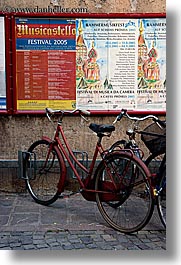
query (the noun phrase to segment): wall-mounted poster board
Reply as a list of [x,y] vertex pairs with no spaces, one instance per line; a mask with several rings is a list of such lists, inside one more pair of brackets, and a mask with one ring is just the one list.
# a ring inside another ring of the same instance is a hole
[[66,109],[70,109],[75,108],[76,96],[76,28],[75,19],[43,18],[16,18],[16,68],[17,90],[17,110],[41,110],[46,107]]
[[47,106],[56,109],[71,109],[78,108],[101,112],[118,112],[123,108],[130,110],[148,112],[146,111],[161,112],[166,111],[166,20],[165,16],[127,16],[120,17],[121,14],[115,16],[111,15],[102,16],[98,15],[77,16],[58,17],[47,17],[19,16],[15,17],[15,39],[16,67],[15,71],[16,77],[16,104],[17,112],[43,111]]
[[3,16],[0,16],[0,111],[5,110],[6,110],[7,106],[6,101],[6,78],[5,61],[5,20]]

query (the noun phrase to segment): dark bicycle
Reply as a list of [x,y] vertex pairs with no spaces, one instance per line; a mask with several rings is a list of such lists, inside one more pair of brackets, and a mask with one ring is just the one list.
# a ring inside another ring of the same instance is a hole
[[[128,114],[126,110],[122,110],[120,114],[118,115],[113,123],[114,124],[119,121],[124,117],[125,117],[133,121],[132,128],[127,129],[126,133],[128,136],[128,140],[119,140],[113,144],[110,148],[110,153],[114,150],[132,150],[133,152],[138,158],[143,159],[144,155],[143,151],[139,147],[136,140],[136,134],[141,135],[141,139],[149,150],[150,154],[144,162],[150,170],[151,174],[151,182],[154,190],[154,194],[156,199],[156,203],[158,211],[162,223],[166,228],[166,121],[161,120],[157,117],[153,115],[149,115],[141,118],[137,117],[133,117]],[[151,119],[153,122],[143,130],[139,130],[139,125],[138,127],[139,122],[147,120],[147,119]]]

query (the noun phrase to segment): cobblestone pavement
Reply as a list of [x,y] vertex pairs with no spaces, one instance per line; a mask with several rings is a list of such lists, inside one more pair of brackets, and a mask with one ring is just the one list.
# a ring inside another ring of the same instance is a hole
[[80,194],[78,194],[58,200],[55,203],[48,207],[36,204],[31,198],[29,194],[6,194],[0,193],[0,250],[38,250],[42,249],[59,250],[95,249],[100,250],[166,250],[166,232],[163,228],[157,215],[156,210],[153,217],[145,228],[137,233],[130,235],[120,233],[109,227],[104,221],[97,208],[96,203],[84,200]]
[[149,232],[139,233],[136,235],[127,235],[121,234],[115,231],[107,230],[103,230],[99,231],[95,230],[85,230],[87,231],[79,230],[73,230],[66,231],[60,231],[33,232],[0,232],[0,249],[11,250],[38,250],[42,249],[59,250],[91,249],[108,250],[161,250],[165,249],[165,234],[162,232]]

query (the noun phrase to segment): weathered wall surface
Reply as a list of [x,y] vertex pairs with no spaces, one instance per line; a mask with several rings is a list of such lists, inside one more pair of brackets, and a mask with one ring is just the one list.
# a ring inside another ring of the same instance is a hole
[[[0,123],[1,132],[0,137],[1,138],[0,145],[0,159],[11,159],[16,160],[18,150],[26,150],[35,140],[39,140],[44,135],[48,136],[52,138],[54,133],[54,129],[52,125],[46,117],[32,116],[18,116],[14,117],[10,116],[2,116],[1,114]],[[95,134],[89,129],[89,125],[91,122],[99,124],[112,124],[116,116],[99,117],[101,116],[93,116],[88,118],[88,122],[84,121],[81,117],[77,116],[71,117],[66,116],[63,121],[63,126],[65,134],[67,138],[70,142],[72,149],[76,150],[89,151],[90,157],[92,157],[97,138]],[[133,124],[124,117],[122,120],[115,125],[116,129],[112,134],[111,137],[103,137],[103,143],[105,147],[108,147],[117,140],[122,139],[126,139],[126,129],[131,128]],[[148,123],[144,122],[141,127],[144,128],[150,121]],[[146,150],[141,142],[140,143],[141,147]]]
[[[27,8],[31,7],[46,8],[55,4],[57,4],[63,8],[87,8],[87,11],[91,13],[159,13],[166,12],[166,0],[65,0],[33,0],[29,1],[25,0],[0,0],[0,11],[13,11],[13,8]],[[52,136],[54,130],[51,126],[46,117],[22,115],[23,116],[8,116],[0,114],[0,161],[7,160],[17,160],[17,156],[18,150],[26,150],[31,143],[45,134]],[[87,124],[78,117],[70,117],[65,119],[64,128],[68,139],[71,143],[73,149],[80,150],[85,150],[89,152],[91,157],[94,144],[96,140],[96,136],[92,134]],[[24,189],[24,183],[17,180],[17,171],[15,168],[5,169],[0,168],[0,190],[11,191],[20,191]],[[105,146],[109,146],[118,139],[125,137],[125,131],[128,125],[128,121],[124,120],[119,124],[117,124],[116,132],[114,132],[112,138],[105,138],[104,141]],[[90,122],[111,124],[115,117],[111,116],[105,116],[95,117],[90,117]]]
[[159,13],[166,12],[166,0],[65,0],[15,0],[17,1],[11,0],[0,0],[0,8],[1,10],[6,7],[22,7],[20,8],[33,7],[46,8],[47,6],[58,5],[62,7],[71,7],[75,8],[79,7],[83,8],[87,8],[88,12],[93,13],[119,13],[123,12],[128,13],[132,12],[139,13]]
[[[26,189],[23,181],[18,180],[18,170],[17,166],[18,150],[27,150],[30,145],[36,140],[40,140],[43,135],[53,137],[54,129],[46,117],[32,116],[4,116],[0,115],[0,185],[0,191],[22,192]],[[97,137],[88,127],[91,122],[101,124],[112,124],[115,118],[115,116],[100,117],[94,116],[89,118],[88,123],[79,117],[65,117],[63,124],[64,131],[73,150],[87,151],[90,159],[92,157],[97,139]],[[114,142],[120,139],[126,139],[126,129],[131,128],[131,122],[124,118],[123,118],[121,122],[116,124],[116,130],[113,132],[111,137],[104,137],[103,142],[103,146],[106,148],[110,147]],[[149,154],[138,136],[137,141],[145,153],[145,157]],[[141,126],[145,127],[149,124],[144,122]],[[9,167],[7,169],[7,163],[10,159]],[[4,169],[3,167],[3,161],[6,161]]]

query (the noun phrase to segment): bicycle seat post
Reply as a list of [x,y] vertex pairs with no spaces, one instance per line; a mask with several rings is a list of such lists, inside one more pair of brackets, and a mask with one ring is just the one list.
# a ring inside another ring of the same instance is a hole
[[101,146],[101,142],[102,142],[103,135],[97,135],[98,137],[97,145],[100,146]]

